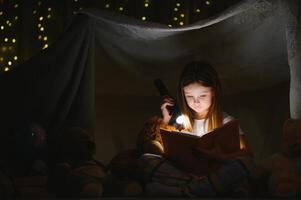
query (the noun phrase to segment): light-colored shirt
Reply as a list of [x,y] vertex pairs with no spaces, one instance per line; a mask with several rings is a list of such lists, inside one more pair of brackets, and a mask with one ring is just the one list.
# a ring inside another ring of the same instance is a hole
[[[200,136],[200,137],[208,133],[208,120],[202,119],[198,120],[196,119],[195,118],[194,123],[192,130],[192,134],[195,135]],[[226,113],[223,113],[224,116],[223,123],[224,124],[234,119],[234,118]],[[239,131],[240,135],[244,134],[240,127],[239,126]]]

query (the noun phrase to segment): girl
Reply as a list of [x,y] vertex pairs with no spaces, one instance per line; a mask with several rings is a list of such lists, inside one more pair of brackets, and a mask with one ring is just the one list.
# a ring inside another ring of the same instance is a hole
[[[143,155],[140,158],[138,172],[145,186],[144,190],[148,196],[164,196],[173,197],[188,196],[193,197],[239,195],[244,195],[248,192],[247,171],[251,171],[253,165],[252,158],[245,152],[249,152],[245,140],[243,132],[240,130],[240,150],[227,157],[222,157],[222,162],[209,161],[209,163],[204,160],[202,167],[208,167],[202,175],[187,172],[184,168],[176,166],[174,162],[168,160],[161,156],[164,152],[160,132],[160,128],[174,130],[176,128],[169,125],[171,117],[168,106],[175,106],[175,101],[169,97],[165,97],[162,102],[161,106],[162,118],[155,117],[148,121],[138,137],[138,147]],[[184,69],[180,77],[177,94],[180,112],[185,116],[184,123],[184,132],[200,136],[204,135],[210,131],[233,119],[233,118],[222,111],[221,100],[222,93],[221,86],[217,73],[211,65],[205,62],[190,62]],[[211,154],[217,158],[221,155]]]
[[[232,120],[233,118],[222,111],[222,91],[220,82],[216,71],[210,64],[200,61],[202,62],[194,62],[188,63],[181,74],[177,92],[178,103],[181,113],[185,116],[184,121],[184,132],[188,132],[195,135],[201,136],[222,125]],[[148,121],[138,137],[137,143],[140,150],[145,153],[163,154],[163,150],[161,138],[159,132],[160,128],[174,129],[174,127],[170,127],[168,124],[171,118],[169,113],[168,106],[174,106],[175,101],[169,97],[165,97],[162,102],[161,106],[162,118],[155,117]],[[246,141],[243,133],[240,129],[240,149],[247,149]]]

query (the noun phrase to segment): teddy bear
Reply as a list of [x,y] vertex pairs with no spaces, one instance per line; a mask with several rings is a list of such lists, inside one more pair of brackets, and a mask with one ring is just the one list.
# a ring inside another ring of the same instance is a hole
[[282,147],[280,152],[274,154],[269,157],[256,167],[256,168],[252,173],[252,178],[255,184],[255,191],[259,196],[280,197],[295,197],[300,196],[301,192],[301,119],[289,119],[284,122],[283,128],[283,134]]

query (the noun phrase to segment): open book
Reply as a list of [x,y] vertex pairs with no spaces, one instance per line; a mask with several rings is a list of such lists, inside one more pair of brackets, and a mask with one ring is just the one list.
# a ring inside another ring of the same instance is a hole
[[161,129],[160,128],[160,132],[163,144],[164,150],[164,156],[186,171],[199,175],[205,175],[216,169],[224,160],[227,156],[240,151],[239,126],[239,119],[235,119],[227,123],[200,137],[186,133]]

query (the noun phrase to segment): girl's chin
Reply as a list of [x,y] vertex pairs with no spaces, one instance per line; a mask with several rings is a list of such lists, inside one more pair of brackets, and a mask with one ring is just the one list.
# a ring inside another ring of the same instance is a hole
[[193,109],[196,115],[200,115],[200,116],[204,115],[205,112],[206,114],[206,111],[198,109]]

